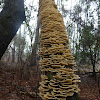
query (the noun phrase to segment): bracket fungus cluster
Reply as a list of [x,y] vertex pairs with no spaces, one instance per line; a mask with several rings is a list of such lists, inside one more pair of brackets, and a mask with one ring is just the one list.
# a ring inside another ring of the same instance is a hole
[[39,89],[40,91],[40,95],[43,100],[51,100],[49,99],[58,100],[66,100],[66,97],[75,95],[73,94],[79,92],[79,88],[78,87],[77,82],[80,82],[80,80],[79,76],[75,74],[76,70],[74,67],[75,65],[74,57],[73,57],[71,52],[69,48],[69,42],[68,38],[66,34],[65,27],[62,16],[57,9],[57,5],[55,4],[54,0],[40,0],[39,5],[40,16],[41,28],[40,48],[39,54],[41,57],[41,59],[39,63],[42,72],[40,85]]

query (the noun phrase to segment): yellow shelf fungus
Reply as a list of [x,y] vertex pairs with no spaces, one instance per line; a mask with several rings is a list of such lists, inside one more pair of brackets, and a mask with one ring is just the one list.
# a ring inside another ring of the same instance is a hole
[[74,68],[76,65],[70,49],[69,48],[69,42],[66,31],[65,32],[65,27],[62,16],[57,9],[57,5],[55,4],[54,0],[40,0],[39,5],[40,16],[41,28],[40,48],[39,54],[41,57],[41,59],[39,63],[41,71],[45,74],[43,75],[41,75],[41,80],[39,89],[40,91],[40,95],[43,100],[67,100],[65,99],[69,96],[73,96],[74,94],[79,92],[79,89],[77,83],[80,82],[80,79],[78,75],[75,75],[75,72],[78,71]]

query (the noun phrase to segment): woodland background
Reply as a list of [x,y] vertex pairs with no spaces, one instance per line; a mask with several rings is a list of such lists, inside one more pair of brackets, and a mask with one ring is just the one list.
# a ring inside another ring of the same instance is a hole
[[[25,12],[26,18],[21,25],[21,26],[17,32],[17,33],[9,45],[7,49],[0,62],[0,100],[41,100],[38,95],[38,90],[41,72],[40,71],[38,62],[40,58],[38,54],[39,48],[40,29],[39,16],[38,5],[39,1],[33,0],[25,0],[24,3]],[[69,38],[70,42],[70,47],[75,58],[76,63],[78,71],[77,73],[80,75],[82,81],[79,85],[81,89],[80,94],[81,100],[100,100],[100,93],[99,95],[100,89],[100,1],[98,0],[55,0],[59,10],[63,16],[64,20],[64,23],[66,27],[67,34]],[[2,11],[3,10],[4,2],[5,1],[1,0],[0,3],[0,11]]]

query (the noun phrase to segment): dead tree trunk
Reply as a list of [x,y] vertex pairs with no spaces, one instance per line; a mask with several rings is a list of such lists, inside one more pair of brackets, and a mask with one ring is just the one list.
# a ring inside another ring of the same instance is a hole
[[3,55],[9,44],[15,35],[20,26],[25,19],[24,3],[24,0],[5,0],[4,4],[6,5],[4,7],[0,14],[0,60]]
[[[64,24],[62,15],[60,14],[54,1],[55,0],[39,0],[39,6],[40,16],[41,28],[40,37],[41,35],[40,42],[40,51],[38,52],[41,58],[40,62],[39,63],[41,70],[42,75],[41,76],[41,80],[39,89],[40,91],[40,97],[45,100],[53,99],[58,100],[80,100],[78,93],[80,89],[78,87],[77,82],[80,82],[79,77],[78,75],[75,75],[76,71],[75,73],[74,67],[75,65],[74,58],[69,48],[69,41],[67,36],[66,35],[65,26]],[[71,73],[73,74],[70,74]]]

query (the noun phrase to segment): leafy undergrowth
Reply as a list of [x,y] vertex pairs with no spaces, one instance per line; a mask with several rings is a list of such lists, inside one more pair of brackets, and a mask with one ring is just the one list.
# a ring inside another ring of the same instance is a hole
[[[1,71],[0,74],[0,100],[41,100],[41,98],[39,98],[38,93],[39,91],[38,90],[40,78],[40,74],[39,72],[41,71],[37,70],[36,66],[35,66],[31,69],[30,74],[31,72],[30,77],[28,80],[21,69],[21,71],[16,70],[18,69],[12,69],[14,70],[7,68],[2,68],[0,67],[1,68],[0,71]],[[80,90],[81,88],[80,94],[81,100],[100,100],[100,96],[98,90],[97,82],[91,77],[87,75],[80,75],[81,79],[82,82],[79,84]]]

